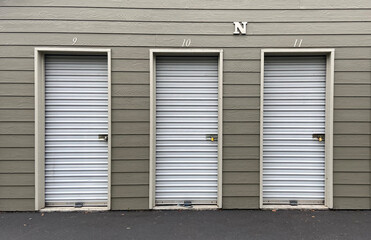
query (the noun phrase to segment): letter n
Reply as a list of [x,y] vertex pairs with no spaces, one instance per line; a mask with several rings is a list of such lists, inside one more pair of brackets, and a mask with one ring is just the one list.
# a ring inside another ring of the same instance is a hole
[[[233,34],[237,35],[240,34],[246,35],[247,29],[246,30],[247,22],[243,22],[239,23],[241,22],[233,22],[234,26],[235,26],[235,30],[234,30]],[[241,23],[243,24],[241,26]]]

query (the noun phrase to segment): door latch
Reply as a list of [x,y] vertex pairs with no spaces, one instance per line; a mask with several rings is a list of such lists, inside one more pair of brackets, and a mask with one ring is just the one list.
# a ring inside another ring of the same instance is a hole
[[218,135],[208,135],[206,136],[207,140],[208,140],[212,142],[214,142],[218,141]]
[[313,134],[312,136],[313,138],[318,140],[320,142],[325,141],[325,134]]
[[108,135],[106,134],[101,134],[103,135],[98,135],[98,139],[101,140],[106,141],[107,143],[108,139]]

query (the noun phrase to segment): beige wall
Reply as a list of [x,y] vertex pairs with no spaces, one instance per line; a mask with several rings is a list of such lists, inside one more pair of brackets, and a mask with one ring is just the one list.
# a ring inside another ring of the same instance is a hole
[[[293,46],[296,39],[303,39],[302,47],[313,48],[335,48],[334,172],[334,209],[371,209],[371,156],[370,152],[371,132],[371,21],[370,0],[348,1],[322,0],[286,0],[282,1],[268,0],[264,1],[252,0],[240,1],[235,6],[229,1],[198,1],[194,0],[166,1],[104,1],[45,0],[11,1],[0,2],[0,210],[34,210],[34,48],[50,46],[67,47],[103,47],[112,49],[112,209],[148,209],[149,191],[149,48],[180,48],[184,39],[192,39],[191,48],[222,48],[224,52],[224,100],[223,195],[223,208],[259,208],[259,134],[260,48],[288,48]],[[248,21],[248,36],[234,36],[232,21]],[[76,44],[72,45],[74,37],[78,39]]]

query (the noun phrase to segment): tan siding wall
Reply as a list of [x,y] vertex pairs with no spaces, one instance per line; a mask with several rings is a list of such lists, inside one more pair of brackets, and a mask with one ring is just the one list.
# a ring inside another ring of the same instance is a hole
[[[334,207],[338,209],[371,209],[371,156],[370,152],[371,132],[371,7],[369,0],[348,1],[330,0],[295,0],[275,1],[246,0],[234,5],[228,0],[210,2],[193,0],[167,1],[107,1],[43,0],[13,1],[7,0],[0,3],[0,210],[34,210],[34,102],[33,51],[35,46],[57,46],[72,47],[72,38],[77,37],[76,47],[107,47],[112,49],[112,148],[112,209],[147,209],[149,191],[149,48],[180,47],[184,39],[192,39],[191,47],[224,48],[224,95],[223,204],[224,208],[259,208],[259,136],[260,48],[292,47],[297,38],[303,39],[302,47],[330,47],[335,49],[334,187]],[[249,21],[248,36],[233,36],[233,21]]]

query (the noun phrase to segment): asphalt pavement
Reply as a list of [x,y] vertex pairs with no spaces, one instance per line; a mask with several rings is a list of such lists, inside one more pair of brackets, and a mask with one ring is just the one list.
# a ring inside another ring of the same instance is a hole
[[18,240],[22,239],[33,240],[51,239],[56,240],[96,240],[105,239],[109,240],[120,239],[147,239],[152,240],[159,239],[163,240],[168,239],[182,240],[187,239],[195,240],[218,239],[293,239],[297,240],[302,239],[371,239],[371,211],[317,211],[279,210],[275,211],[245,210],[183,211],[119,211],[97,212],[71,212],[67,213],[55,212],[48,213],[34,212],[0,212],[0,240]]

